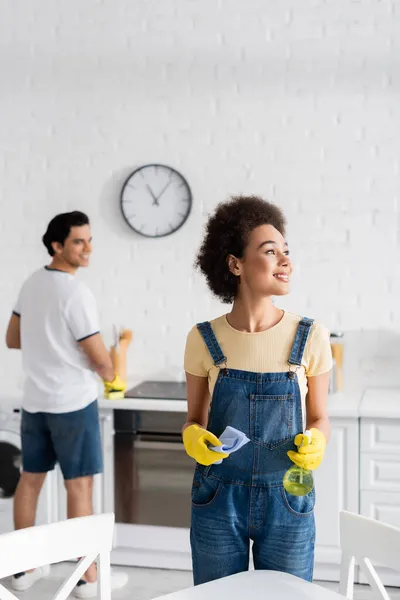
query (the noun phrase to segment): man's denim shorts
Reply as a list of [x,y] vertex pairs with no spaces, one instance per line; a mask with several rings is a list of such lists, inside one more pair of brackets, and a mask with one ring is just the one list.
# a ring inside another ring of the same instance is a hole
[[22,459],[23,471],[33,473],[44,473],[54,469],[58,461],[65,480],[94,475],[103,471],[101,440],[97,399],[85,408],[80,410],[66,413],[49,413],[43,412],[31,413],[23,409],[21,423]]

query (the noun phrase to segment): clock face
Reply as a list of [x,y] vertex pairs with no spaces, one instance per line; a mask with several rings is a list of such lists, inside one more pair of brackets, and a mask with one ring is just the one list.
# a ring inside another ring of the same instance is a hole
[[169,235],[175,232],[185,223],[191,210],[192,198],[190,187],[182,175],[174,169],[165,165],[155,164],[142,166],[131,174],[123,186],[121,197],[121,207],[123,215],[130,227],[138,233],[147,237],[161,237]]

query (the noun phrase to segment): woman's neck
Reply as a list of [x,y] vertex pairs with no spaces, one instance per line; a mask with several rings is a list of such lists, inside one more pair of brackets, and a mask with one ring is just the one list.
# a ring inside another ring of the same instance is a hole
[[283,317],[284,311],[275,307],[270,297],[258,299],[246,300],[239,297],[235,299],[231,312],[227,316],[228,323],[235,329],[245,332],[254,333],[264,331],[276,325]]

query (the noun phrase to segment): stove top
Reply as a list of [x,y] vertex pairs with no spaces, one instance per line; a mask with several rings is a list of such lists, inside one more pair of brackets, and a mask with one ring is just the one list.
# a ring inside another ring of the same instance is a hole
[[136,386],[125,392],[125,398],[138,398],[153,399],[176,400],[186,401],[186,382],[156,381],[144,381]]

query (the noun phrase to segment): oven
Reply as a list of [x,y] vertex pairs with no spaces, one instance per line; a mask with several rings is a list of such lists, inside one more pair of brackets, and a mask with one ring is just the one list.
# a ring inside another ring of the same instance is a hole
[[185,452],[181,436],[181,430],[186,418],[186,413],[181,412],[114,410],[114,481],[115,513],[116,523],[181,528],[190,528],[191,491],[194,468],[194,462]]

